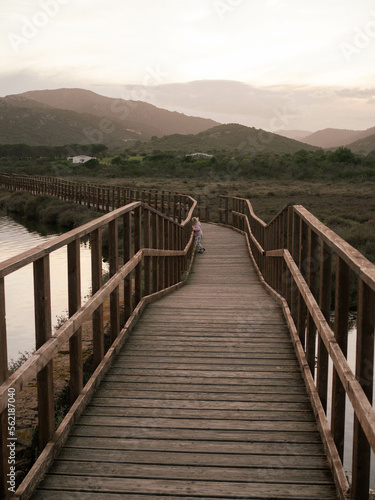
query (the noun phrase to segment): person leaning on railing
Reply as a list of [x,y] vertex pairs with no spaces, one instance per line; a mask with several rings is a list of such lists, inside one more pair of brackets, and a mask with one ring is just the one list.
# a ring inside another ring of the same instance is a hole
[[197,241],[198,253],[203,253],[206,249],[202,246],[201,241],[203,234],[200,221],[199,222],[199,218],[195,217],[192,218],[192,224],[193,222],[192,228],[196,237]]

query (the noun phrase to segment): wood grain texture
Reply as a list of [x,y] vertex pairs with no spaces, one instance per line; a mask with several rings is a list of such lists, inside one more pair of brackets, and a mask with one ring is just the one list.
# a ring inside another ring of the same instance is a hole
[[243,236],[225,228],[204,224],[203,242],[207,252],[197,256],[187,285],[148,307],[68,439],[58,458],[33,496],[34,500],[61,499],[169,499],[267,499],[271,498],[306,499],[337,499],[335,487],[281,309],[260,283],[249,259]]

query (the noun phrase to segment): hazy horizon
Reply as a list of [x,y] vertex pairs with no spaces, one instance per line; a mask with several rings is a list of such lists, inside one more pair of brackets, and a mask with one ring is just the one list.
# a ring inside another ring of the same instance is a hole
[[270,0],[246,2],[242,0],[162,0],[157,3],[147,0],[116,2],[57,0],[41,0],[34,2],[16,0],[4,8],[0,21],[2,40],[0,47],[2,70],[0,77],[0,95],[18,94],[26,91],[62,88],[84,88],[106,96],[145,101],[168,110],[214,119],[222,123],[234,122],[267,130],[287,129],[320,130],[326,128],[340,128],[363,130],[374,126],[375,85],[372,65],[375,46],[375,7],[371,0],[319,0],[309,3],[292,0]]

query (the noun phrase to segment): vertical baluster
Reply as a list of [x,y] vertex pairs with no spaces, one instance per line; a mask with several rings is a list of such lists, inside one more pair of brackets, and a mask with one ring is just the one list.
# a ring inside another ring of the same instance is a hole
[[[373,290],[359,278],[358,283],[357,333],[356,366],[356,377],[361,385],[370,403],[372,404],[373,394],[374,337],[375,319],[375,294]],[[367,499],[369,490],[370,482],[371,448],[368,441],[356,416],[354,416],[353,444],[352,489],[353,500]]]
[[[298,259],[299,263],[299,268],[306,281],[308,269],[308,263],[307,263],[309,251],[308,227],[301,218],[299,220],[299,247],[298,249],[299,255]],[[307,310],[304,300],[300,293],[298,293],[298,324],[297,328],[301,342],[304,348],[306,344],[305,333]]]
[[[78,239],[67,245],[68,265],[68,312],[70,317],[81,307],[81,287],[80,264],[80,240]],[[82,330],[80,327],[71,338],[69,342],[70,364],[70,400],[72,405],[82,391],[83,383],[83,369],[82,346]]]
[[[142,205],[134,210],[134,252],[135,254],[140,250],[142,245],[141,240],[141,229]],[[135,267],[135,306],[139,303],[142,297],[142,261]]]
[[[143,219],[144,243],[144,248],[151,248],[151,240],[150,225],[151,221],[150,216],[150,210],[144,208]],[[144,279],[145,295],[149,295],[151,292],[151,257],[146,256],[144,259]]]
[[[131,216],[131,212],[126,212],[123,217],[123,253],[124,265],[130,260],[132,253],[132,243]],[[124,324],[128,320],[132,312],[132,292],[131,277],[131,273],[125,277],[124,284]]]
[[[166,220],[164,222],[164,249],[170,249],[169,239],[170,233],[170,221]],[[170,261],[169,257],[165,257],[164,262],[165,278],[165,282],[164,284],[166,288],[170,286]]]
[[[320,257],[320,273],[319,306],[328,324],[330,320],[331,305],[332,253],[329,247],[322,240],[321,244]],[[327,411],[328,372],[328,352],[320,336],[319,335],[318,342],[317,371],[317,388],[322,405],[325,411]]]
[[[315,299],[318,300],[318,279],[317,279],[319,267],[319,239],[316,233],[310,230],[310,240],[307,271],[307,282],[312,293]],[[315,367],[316,345],[316,328],[315,323],[311,315],[308,313],[307,317],[306,340],[306,355],[312,376],[315,378]]]
[[[49,254],[34,262],[34,297],[35,319],[36,350],[42,347],[51,337],[52,330],[51,317],[50,267],[49,264]],[[54,433],[54,401],[53,378],[53,362],[52,360],[37,374],[38,402],[38,420],[39,442],[39,449],[42,450],[46,445]]]
[[[158,232],[159,236],[158,240],[159,246],[158,244],[159,249],[164,249],[165,240],[164,229],[165,225],[165,221],[164,217],[160,216],[159,215],[158,222]],[[158,290],[162,290],[165,286],[165,264],[166,258],[164,257],[159,257],[159,281]]]
[[[114,276],[118,271],[119,267],[118,250],[118,218],[109,223],[109,269],[110,277]],[[113,343],[118,335],[120,330],[119,288],[118,285],[110,295],[110,336],[111,344]]]
[[[158,277],[159,267],[158,263],[159,259],[156,255],[152,259],[152,292],[155,293],[158,289]],[[159,244],[158,233],[158,218],[157,214],[153,213],[151,221],[152,221],[151,228],[152,226],[152,248],[157,249]]]
[[[347,357],[347,349],[349,298],[349,266],[338,256],[336,256],[336,280],[335,303],[335,318],[334,333],[337,341],[345,357]],[[345,398],[346,394],[335,368],[333,368],[332,393],[332,410],[331,429],[340,458],[343,462],[345,421]]]
[[[102,287],[102,229],[99,228],[90,234],[91,254],[92,285],[92,293],[94,294]],[[93,314],[93,364],[95,369],[100,363],[104,356],[104,338],[103,315],[103,305],[100,305]]]

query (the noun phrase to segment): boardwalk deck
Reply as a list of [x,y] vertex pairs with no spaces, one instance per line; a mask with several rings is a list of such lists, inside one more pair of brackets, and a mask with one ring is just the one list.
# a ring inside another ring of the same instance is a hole
[[32,499],[127,500],[218,498],[225,499],[337,499],[336,491],[284,319],[278,304],[266,293],[251,265],[242,236],[230,230],[212,225],[204,225],[205,254],[198,255],[187,286],[149,306],[55,462]]

